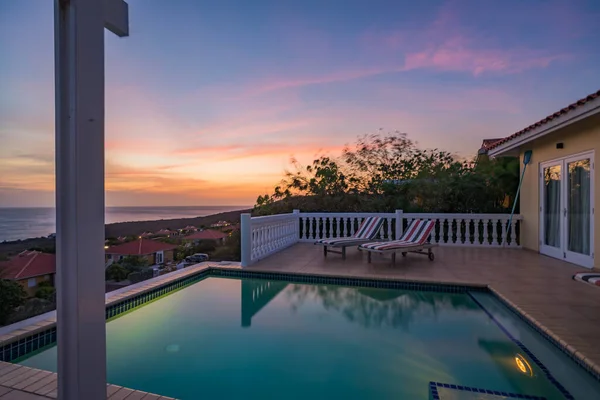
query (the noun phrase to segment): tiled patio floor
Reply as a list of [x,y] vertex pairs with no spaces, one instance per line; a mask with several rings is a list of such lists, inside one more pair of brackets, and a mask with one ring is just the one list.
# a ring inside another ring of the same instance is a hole
[[248,270],[262,270],[376,278],[390,278],[433,282],[487,285],[507,300],[517,306],[533,320],[547,328],[554,337],[563,341],[577,351],[597,368],[600,364],[600,288],[574,281],[572,277],[575,273],[589,270],[526,250],[494,248],[439,247],[434,249],[436,259],[430,262],[424,255],[410,254],[405,259],[398,254],[396,265],[392,266],[390,260],[374,254],[372,265],[368,264],[365,255],[355,249],[348,249],[347,260],[342,260],[339,254],[330,254],[324,259],[322,248],[309,244],[298,244],[252,265]]

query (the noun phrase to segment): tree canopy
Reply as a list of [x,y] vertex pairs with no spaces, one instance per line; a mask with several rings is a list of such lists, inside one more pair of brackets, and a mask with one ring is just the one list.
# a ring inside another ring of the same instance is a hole
[[296,160],[292,160],[292,170],[285,171],[282,181],[274,189],[273,193],[259,196],[254,209],[254,214],[263,215],[290,211],[295,208],[307,211],[349,212],[353,211],[376,212],[390,212],[397,208],[410,212],[481,213],[506,212],[512,204],[519,180],[519,162],[518,158],[478,159],[461,159],[455,155],[439,149],[420,149],[405,133],[395,132],[386,134],[380,133],[360,136],[353,145],[346,146],[338,157],[320,156],[307,166],[300,165]]

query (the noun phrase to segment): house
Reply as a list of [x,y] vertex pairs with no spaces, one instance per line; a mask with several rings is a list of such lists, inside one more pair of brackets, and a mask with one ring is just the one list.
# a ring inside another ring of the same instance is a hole
[[228,235],[222,232],[214,230],[206,229],[207,230],[202,230],[186,236],[184,238],[185,241],[191,242],[197,244],[204,240],[210,240],[214,241],[218,244],[223,244]]
[[[560,259],[583,267],[599,269],[600,265],[595,259],[595,253],[600,251],[600,240],[595,240],[595,232],[600,232],[599,220],[595,219],[595,209],[600,199],[600,187],[594,168],[596,147],[600,147],[600,90],[517,132],[491,145],[487,152],[492,157],[519,156],[521,161],[521,173],[525,169],[520,194],[520,213],[523,218],[520,235],[522,246],[548,256]],[[531,151],[529,164],[525,167],[523,162],[527,151]]]
[[189,225],[184,228],[180,230],[183,232],[195,232],[199,229],[192,225]]
[[478,151],[475,162],[478,163],[483,159],[487,159],[489,150],[495,143],[503,139],[501,138],[495,138],[493,139],[484,139],[480,148]]
[[159,237],[170,237],[170,236],[178,234],[178,232],[176,231],[172,231],[168,229],[162,229],[158,231],[152,236]]
[[25,250],[7,261],[0,262],[0,278],[3,279],[13,280],[19,283],[25,290],[29,296],[34,296],[41,282],[49,281],[53,286],[56,272],[56,258],[54,254],[43,253],[38,251],[31,251]]
[[174,251],[177,247],[177,245],[171,244],[144,238],[138,238],[140,239],[110,247],[105,250],[105,263],[109,263],[111,261],[116,262],[128,256],[138,256],[146,258],[149,264],[152,265],[167,263],[174,260]]
[[229,222],[225,221],[219,221],[216,223],[211,224],[211,227],[215,228],[216,227],[225,227],[231,225]]

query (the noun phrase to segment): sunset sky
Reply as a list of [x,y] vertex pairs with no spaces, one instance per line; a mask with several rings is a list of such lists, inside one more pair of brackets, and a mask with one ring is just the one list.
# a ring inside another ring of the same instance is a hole
[[[534,0],[473,1],[282,0],[194,1],[129,0],[131,37],[121,39],[106,33],[106,205],[252,205],[258,195],[273,189],[293,155],[305,164],[321,153],[338,155],[344,144],[353,142],[359,135],[383,129],[404,131],[423,148],[438,147],[467,157],[475,154],[483,138],[504,137],[600,88],[600,1]],[[54,153],[53,0],[0,1],[0,206],[52,206],[54,202]]]

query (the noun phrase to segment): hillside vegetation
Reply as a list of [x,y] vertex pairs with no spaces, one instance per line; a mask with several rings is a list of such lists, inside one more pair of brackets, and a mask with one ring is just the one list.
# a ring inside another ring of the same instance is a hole
[[361,136],[352,146],[346,146],[339,157],[322,155],[306,167],[292,160],[292,170],[286,171],[282,180],[272,193],[259,196],[253,211],[253,215],[265,215],[290,212],[295,208],[305,212],[392,212],[398,208],[408,212],[468,213],[496,213],[509,212],[517,189],[519,178],[519,160],[515,158],[500,158],[491,160],[484,156],[479,159],[461,160],[455,155],[439,149],[421,149],[403,133],[396,132],[389,134],[376,134]]

